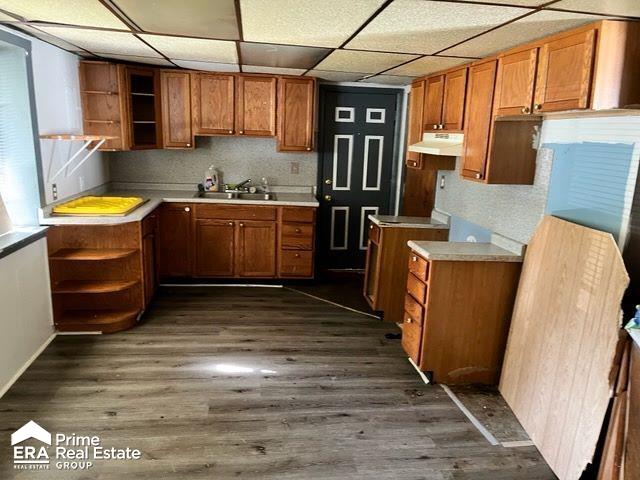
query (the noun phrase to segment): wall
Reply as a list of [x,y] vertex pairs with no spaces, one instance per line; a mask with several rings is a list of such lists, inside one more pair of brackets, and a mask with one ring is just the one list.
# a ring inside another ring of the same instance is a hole
[[[222,174],[222,180],[226,183],[234,183],[250,178],[257,184],[266,175],[271,185],[312,186],[317,183],[317,153],[280,153],[276,151],[276,138],[218,136],[217,137],[196,137],[196,148],[192,150],[148,150],[110,153],[110,174],[112,182],[136,182],[186,184],[195,189],[196,184],[202,182],[206,170],[213,163]],[[292,162],[298,163],[299,174],[291,174]]]
[[34,359],[48,343],[54,334],[50,297],[49,274],[46,247],[46,239],[43,238],[5,257],[0,260],[0,304],[2,308],[0,314],[2,333],[0,337],[0,397],[12,383],[16,380],[30,361]]
[[[5,27],[0,26],[3,31],[29,39],[32,43],[32,62],[38,126],[40,135],[56,133],[82,133],[82,116],[78,77],[78,65],[79,57],[47,43]],[[108,163],[104,154],[97,152],[72,175],[66,178],[64,172],[56,180],[58,192],[58,200],[103,184],[109,181]],[[51,183],[46,181],[50,167],[52,167],[52,175],[82,144],[78,142],[59,142],[52,156],[53,140],[41,140],[42,165],[45,196],[45,204],[53,202]]]
[[[585,142],[604,142],[612,144],[640,142],[640,117],[628,116],[613,116],[611,117],[588,117],[545,120],[542,127],[540,143],[542,147],[538,153],[534,185],[520,186],[487,185],[464,180],[460,176],[460,161],[458,157],[455,171],[440,172],[439,176],[445,176],[446,188],[437,190],[436,201],[436,209],[458,216],[501,235],[505,236],[523,243],[528,243],[540,220],[545,213],[547,204],[547,196],[555,151],[551,148],[560,144],[571,144]],[[608,153],[605,148],[601,153],[603,164],[607,165]],[[617,156],[616,149],[612,148],[610,157],[612,161]],[[632,182],[627,193],[630,200],[633,190]]]

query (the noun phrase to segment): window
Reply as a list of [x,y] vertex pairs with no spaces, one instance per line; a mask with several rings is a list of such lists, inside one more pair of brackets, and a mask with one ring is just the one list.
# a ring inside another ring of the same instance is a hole
[[31,70],[29,53],[30,49],[30,42],[0,30],[0,206],[0,234],[5,232],[13,226],[29,226],[38,224],[38,210],[40,204],[38,147],[34,136],[35,126],[32,109],[32,84],[30,80]]

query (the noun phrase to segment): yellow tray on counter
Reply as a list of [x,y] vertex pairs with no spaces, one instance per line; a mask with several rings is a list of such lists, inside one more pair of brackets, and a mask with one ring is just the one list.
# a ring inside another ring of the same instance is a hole
[[146,201],[139,197],[121,197],[99,196],[85,196],[53,207],[52,213],[56,215],[71,215],[94,216],[122,216],[127,214],[134,210]]

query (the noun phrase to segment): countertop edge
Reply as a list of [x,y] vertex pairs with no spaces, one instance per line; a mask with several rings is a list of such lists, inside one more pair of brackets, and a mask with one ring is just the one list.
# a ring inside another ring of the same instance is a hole
[[[411,249],[428,260],[437,261],[487,261],[511,263],[523,263],[523,257],[514,252],[503,249],[494,244],[490,244],[505,251],[505,253],[498,252],[492,253],[462,253],[458,252],[446,253],[439,253],[435,254],[430,252],[414,241],[408,241],[407,244]],[[453,243],[451,242],[437,242],[440,243]]]
[[[0,235],[0,259],[1,259],[45,237],[48,227],[46,226],[36,226],[22,229],[13,230],[2,235]],[[13,236],[11,240],[7,241],[8,236]]]

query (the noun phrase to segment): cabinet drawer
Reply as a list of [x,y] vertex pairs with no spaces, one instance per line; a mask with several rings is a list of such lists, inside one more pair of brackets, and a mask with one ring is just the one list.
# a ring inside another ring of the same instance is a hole
[[423,167],[423,159],[421,154],[418,154],[418,158],[407,158],[405,162],[405,164],[408,168],[417,169],[422,169]]
[[373,242],[377,244],[379,243],[380,237],[380,228],[376,225],[372,223],[369,226],[369,239]]
[[423,328],[420,322],[414,320],[410,315],[405,312],[404,319],[402,325],[402,346],[404,350],[414,362],[416,365],[420,365],[420,355],[422,343],[422,332]]
[[196,218],[203,219],[213,218],[214,219],[260,220],[276,220],[276,207],[257,206],[241,204],[226,205],[220,204],[196,204]]
[[415,275],[419,279],[423,281],[427,281],[429,272],[429,262],[418,255],[412,251],[409,258],[409,272]]
[[426,284],[419,280],[416,276],[409,272],[407,282],[407,292],[422,305],[425,305],[427,287]]
[[281,276],[294,277],[311,277],[313,274],[313,252],[309,251],[281,250],[280,273]]
[[422,305],[415,300],[411,295],[407,294],[405,296],[405,310],[406,314],[410,316],[414,322],[422,324],[423,313],[423,309]]
[[311,250],[313,247],[313,235],[314,231],[313,224],[297,223],[283,223],[282,228],[281,245],[283,249],[290,249]]
[[294,222],[313,223],[315,218],[315,208],[295,207],[282,207],[282,222]]

